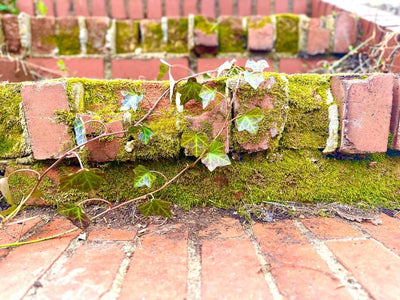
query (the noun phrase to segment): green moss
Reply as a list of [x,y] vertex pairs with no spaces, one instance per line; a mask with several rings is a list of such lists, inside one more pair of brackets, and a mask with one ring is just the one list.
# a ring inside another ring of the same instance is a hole
[[65,110],[56,110],[54,112],[56,116],[55,121],[56,123],[60,123],[65,124],[71,127],[73,127],[74,126],[75,114],[69,111]]
[[21,122],[21,104],[22,100],[21,93],[21,89],[22,85],[20,83],[16,84],[12,83],[4,83],[0,85],[0,158],[15,158],[29,154],[28,148],[23,135],[23,125]]
[[282,14],[276,16],[276,33],[275,50],[278,52],[292,53],[294,54],[298,52],[299,36],[299,16],[290,14]]
[[116,53],[125,53],[134,52],[139,42],[139,21],[125,20],[116,20]]
[[238,52],[243,53],[246,48],[247,33],[242,27],[242,23],[240,18],[228,17],[224,17],[220,22],[218,26],[218,34],[219,48],[220,52],[227,53]]
[[58,33],[56,36],[57,45],[59,50],[59,55],[71,55],[80,54],[81,50],[79,35],[79,27],[77,24],[76,27],[71,28],[63,27],[59,28]]
[[166,51],[172,53],[183,53],[188,52],[188,18],[180,18],[178,19],[168,19],[168,41],[166,47]]
[[143,52],[161,52],[165,51],[166,44],[163,40],[163,34],[161,24],[160,22],[152,21],[152,23],[143,23],[141,24],[142,28],[142,42]]
[[283,147],[295,149],[305,149],[310,148],[317,149],[321,149],[325,147],[328,136],[329,123],[328,104],[326,104],[327,96],[327,92],[330,86],[330,76],[323,76],[316,74],[300,74],[296,75],[288,76],[289,82],[289,113],[281,143]]
[[265,25],[270,24],[271,24],[271,17],[267,16],[267,17],[257,17],[250,18],[248,25],[249,28],[256,29],[262,29]]
[[206,18],[202,16],[195,16],[194,19],[194,28],[199,30],[208,35],[210,35],[217,34],[218,30],[218,24],[210,19],[211,18]]

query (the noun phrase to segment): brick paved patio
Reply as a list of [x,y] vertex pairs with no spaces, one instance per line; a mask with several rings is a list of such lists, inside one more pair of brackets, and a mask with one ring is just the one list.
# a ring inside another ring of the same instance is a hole
[[[228,217],[222,217],[201,229],[193,221],[168,223],[126,230],[96,226],[91,230],[86,239],[77,231],[61,238],[11,249],[0,249],[0,268],[1,280],[0,299],[333,299],[400,299],[400,219],[381,214],[383,225],[377,226],[370,223],[351,223],[338,218],[285,220],[270,224],[241,224],[238,220]],[[27,239],[33,239],[61,232],[74,227],[68,221],[57,217],[48,222],[38,217],[21,224],[15,224],[0,232],[0,244],[10,242],[36,228],[35,234]]]

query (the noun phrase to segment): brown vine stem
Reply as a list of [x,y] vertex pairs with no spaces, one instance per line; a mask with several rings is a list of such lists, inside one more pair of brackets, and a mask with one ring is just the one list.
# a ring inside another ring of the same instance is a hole
[[81,201],[76,205],[79,206],[80,206],[85,203],[89,202],[93,202],[97,201],[107,203],[110,209],[111,208],[113,207],[112,203],[104,199],[100,198],[89,198],[91,199],[86,199]]

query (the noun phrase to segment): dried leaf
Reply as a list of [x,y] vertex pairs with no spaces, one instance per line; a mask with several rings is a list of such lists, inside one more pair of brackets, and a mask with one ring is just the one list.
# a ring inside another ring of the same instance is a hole
[[8,181],[8,177],[3,177],[5,178],[0,178],[0,192],[3,196],[6,201],[9,205],[14,206],[15,204],[14,200],[13,199],[12,194],[10,190]]

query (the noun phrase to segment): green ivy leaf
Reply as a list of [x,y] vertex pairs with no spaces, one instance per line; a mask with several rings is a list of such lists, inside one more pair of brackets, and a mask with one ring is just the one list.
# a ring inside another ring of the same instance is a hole
[[158,199],[153,199],[151,200],[138,206],[139,211],[145,216],[161,216],[169,218],[173,217],[172,216],[171,209],[170,211],[171,202],[165,201]]
[[3,196],[7,203],[12,206],[15,206],[15,203],[13,199],[12,194],[9,187],[8,177],[5,177],[0,179],[0,192]]
[[252,134],[256,134],[259,128],[258,124],[264,117],[264,116],[261,111],[260,108],[255,108],[250,111],[236,119],[236,124],[239,132],[245,130]]
[[61,59],[57,61],[57,65],[59,68],[61,72],[66,72],[68,71],[64,61]]
[[83,192],[87,192],[98,189],[104,179],[103,174],[99,169],[81,169],[75,173],[67,174],[69,175],[64,175],[60,177],[60,188],[63,192],[70,189],[77,189]]
[[169,72],[169,71],[171,67],[171,65],[164,60],[162,59],[160,59],[161,62],[159,72],[157,79],[157,81],[163,80],[162,79],[167,72]]
[[79,146],[87,142],[86,136],[84,123],[82,119],[82,118],[75,117],[74,124],[74,128],[76,144]]
[[262,73],[258,73],[246,71],[244,73],[244,78],[246,82],[248,82],[253,89],[257,89],[259,86],[264,80],[263,74]]
[[196,157],[200,156],[204,150],[208,145],[208,138],[206,134],[202,133],[183,133],[181,140],[181,146],[184,147],[187,151],[189,155],[192,155]]
[[90,219],[81,207],[76,205],[77,204],[69,203],[59,203],[57,211],[62,215],[63,215],[69,219],[74,225],[83,230],[85,230],[90,224]]
[[214,100],[217,90],[209,87],[207,85],[203,85],[202,87],[199,95],[202,100],[202,105],[204,110],[212,100]]
[[134,170],[135,178],[135,187],[139,187],[146,186],[150,188],[153,182],[155,181],[156,177],[153,173],[150,172],[147,168],[142,165],[138,165]]
[[141,127],[142,131],[138,136],[141,141],[145,144],[147,144],[154,133],[153,132],[151,129],[143,125]]
[[204,165],[211,171],[212,171],[216,168],[222,166],[230,165],[231,164],[229,158],[226,154],[225,152],[224,145],[214,140],[211,144],[208,152],[201,160]]
[[197,101],[202,101],[202,100],[199,95],[202,88],[201,84],[197,82],[196,78],[192,78],[194,77],[188,79],[186,83],[178,87],[177,90],[181,95],[181,105],[182,105],[186,104],[189,100],[193,99]]
[[41,16],[45,16],[47,14],[48,8],[42,0],[40,0],[37,5],[38,12],[39,12]]

